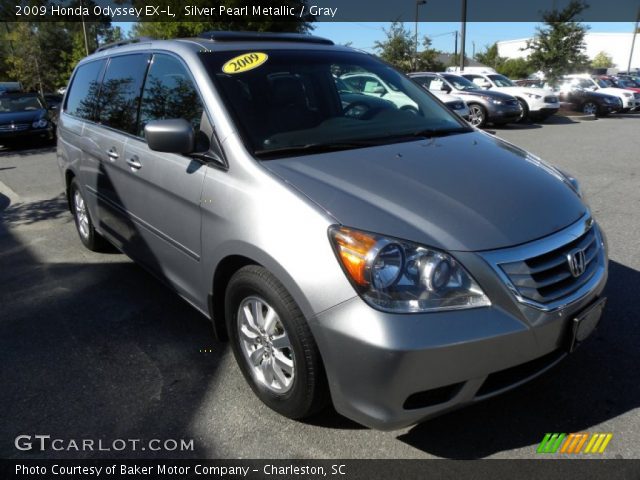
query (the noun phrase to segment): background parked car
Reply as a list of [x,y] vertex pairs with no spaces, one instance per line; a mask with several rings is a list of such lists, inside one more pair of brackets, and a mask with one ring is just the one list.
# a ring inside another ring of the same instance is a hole
[[452,111],[457,114],[464,119],[468,121],[470,120],[470,111],[468,106],[465,101],[461,98],[457,96],[448,94],[443,91],[430,91],[437,97]]
[[598,91],[598,93],[612,95],[621,99],[622,107],[617,110],[623,113],[635,108],[636,104],[633,92],[611,86],[602,80],[597,80],[588,75],[568,75],[563,78],[563,82],[560,87],[560,90],[572,89],[574,90],[577,88],[594,91]]
[[510,95],[501,92],[484,90],[462,76],[446,73],[416,72],[408,75],[425,88],[432,91],[443,91],[447,93],[451,93],[464,99],[470,109],[470,123],[475,126],[482,127],[489,123],[500,125],[518,121],[521,116],[522,111],[517,99]]
[[383,80],[378,76],[368,73],[356,73],[354,74],[346,74],[340,77],[350,88],[357,92],[387,100],[394,103],[399,109],[417,112],[418,108],[416,104],[396,86]]
[[535,120],[543,120],[556,113],[560,107],[557,95],[550,90],[534,89],[516,85],[509,78],[497,73],[490,74],[472,73],[466,73],[461,75],[471,81],[483,89],[500,91],[513,96],[519,101],[522,111],[520,122],[528,119]]
[[345,116],[353,118],[368,119],[383,110],[397,110],[397,106],[393,102],[373,96],[367,95],[354,89],[341,79],[336,77],[334,79],[342,104]]
[[55,138],[53,126],[45,103],[41,97],[34,93],[0,93],[0,145],[10,146],[23,139],[51,141]]
[[578,86],[569,83],[562,86],[559,92],[560,101],[572,104],[575,109],[589,115],[605,116],[611,113],[622,109],[622,102],[618,97],[601,93],[591,90],[582,88]]
[[636,104],[635,110],[637,111],[640,110],[640,83],[634,81],[630,78],[610,76],[606,76],[602,77],[599,77],[603,80],[611,83],[614,87],[629,90],[634,92],[634,96]]

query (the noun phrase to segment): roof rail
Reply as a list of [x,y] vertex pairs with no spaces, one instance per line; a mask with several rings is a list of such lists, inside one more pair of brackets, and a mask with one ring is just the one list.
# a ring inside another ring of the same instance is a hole
[[103,51],[108,49],[136,43],[152,41],[154,39],[150,37],[138,37],[134,38],[105,44],[97,48],[96,51],[97,52]]
[[197,37],[212,40],[218,42],[247,41],[264,41],[287,42],[299,42],[321,44],[330,45],[334,45],[334,42],[328,39],[312,35],[295,33],[256,32],[244,31],[209,31],[202,33]]

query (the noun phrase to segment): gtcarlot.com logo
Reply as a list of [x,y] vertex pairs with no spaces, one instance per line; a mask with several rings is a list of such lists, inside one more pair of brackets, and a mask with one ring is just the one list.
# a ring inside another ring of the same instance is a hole
[[600,454],[604,453],[613,436],[612,433],[573,433],[569,434],[563,433],[547,433],[538,447],[536,453],[541,454],[577,454],[581,453],[588,454]]
[[81,439],[69,439],[53,438],[49,435],[35,434],[37,435],[20,435],[15,438],[14,443],[16,449],[22,451],[45,451],[49,450],[58,451],[97,451],[101,452],[122,451],[126,450],[131,451],[143,451],[147,450],[154,451],[194,451],[194,439],[152,439],[148,440],[138,439],[122,439],[122,438],[110,440],[83,438]]

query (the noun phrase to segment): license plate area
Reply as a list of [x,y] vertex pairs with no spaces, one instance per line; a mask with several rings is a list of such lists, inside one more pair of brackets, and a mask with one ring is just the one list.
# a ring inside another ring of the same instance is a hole
[[583,341],[594,331],[598,324],[602,314],[607,298],[601,298],[577,314],[571,321],[569,328],[569,340],[567,348],[569,352],[573,352],[580,344]]

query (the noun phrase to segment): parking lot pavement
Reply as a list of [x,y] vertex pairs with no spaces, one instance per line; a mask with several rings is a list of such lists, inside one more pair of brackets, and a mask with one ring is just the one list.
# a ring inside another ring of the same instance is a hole
[[[140,268],[118,253],[95,254],[83,249],[65,206],[53,149],[0,151],[0,383],[0,411],[0,456],[12,458],[44,457],[119,457],[368,458],[480,458],[532,458],[545,432],[613,432],[613,438],[604,457],[640,458],[640,383],[638,377],[640,330],[638,299],[640,295],[640,182],[640,114],[585,122],[557,119],[548,124],[496,129],[494,134],[527,149],[580,178],[594,213],[608,234],[611,261],[607,309],[599,329],[587,343],[555,369],[531,383],[505,395],[404,430],[389,432],[370,431],[330,411],[306,423],[290,421],[267,409],[250,393],[226,345],[213,341],[208,321]],[[194,439],[194,452],[18,452],[13,439],[20,434],[45,434],[64,439]]]

